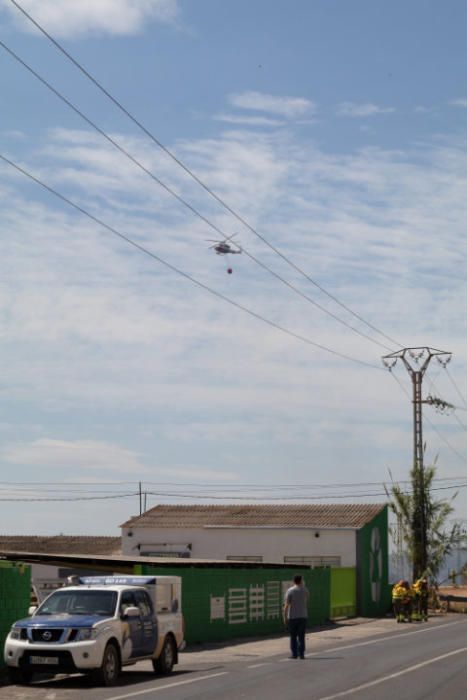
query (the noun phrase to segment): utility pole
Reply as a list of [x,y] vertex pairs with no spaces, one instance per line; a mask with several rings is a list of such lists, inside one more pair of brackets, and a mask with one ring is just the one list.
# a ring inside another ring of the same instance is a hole
[[428,347],[418,347],[414,348],[406,348],[382,357],[383,363],[390,372],[400,358],[412,379],[413,393],[412,397],[413,409],[413,463],[414,467],[412,528],[413,538],[413,575],[414,581],[426,572],[428,560],[427,555],[427,509],[425,483],[423,432],[422,419],[422,404],[427,403],[441,408],[451,406],[440,399],[429,396],[426,400],[422,400],[422,384],[423,378],[432,358],[435,357],[445,367],[451,359],[451,353]]

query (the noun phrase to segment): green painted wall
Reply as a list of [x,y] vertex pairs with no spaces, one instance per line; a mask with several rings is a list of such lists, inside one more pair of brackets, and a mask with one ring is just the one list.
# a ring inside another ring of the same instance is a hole
[[308,571],[303,575],[310,594],[308,609],[309,609],[308,621],[309,625],[318,625],[323,624],[329,620],[330,600],[330,586],[331,568],[315,568]]
[[376,617],[384,615],[390,608],[391,602],[388,589],[388,513],[386,506],[373,520],[362,528],[357,534],[357,586],[358,614],[367,617]]
[[352,617],[357,615],[357,573],[355,568],[351,567],[344,567],[342,568],[332,568],[330,571],[330,618],[333,619],[340,617]]
[[26,616],[30,605],[30,588],[31,582],[30,567],[26,565],[16,564],[5,562],[0,562],[0,666],[3,666],[3,650],[4,642],[13,622]]
[[[200,568],[160,568],[143,564],[135,566],[135,573],[147,575],[176,575],[182,577],[182,606],[186,625],[185,636],[187,642],[221,641],[226,639],[283,632],[282,609],[285,590],[290,586],[297,569],[284,569]],[[329,618],[330,592],[330,569],[309,569],[301,572],[310,591],[309,624],[314,625],[322,623]]]

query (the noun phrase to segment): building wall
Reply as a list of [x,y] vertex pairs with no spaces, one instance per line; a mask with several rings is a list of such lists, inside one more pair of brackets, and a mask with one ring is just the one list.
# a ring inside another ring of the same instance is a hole
[[280,569],[199,567],[168,568],[142,564],[135,566],[135,573],[149,575],[176,575],[182,578],[182,607],[185,623],[185,638],[188,643],[225,640],[235,638],[284,632],[282,613],[284,593],[292,584],[294,574],[301,573],[310,592],[308,611],[308,626],[324,623],[329,618],[330,606],[330,569],[305,569],[301,571],[285,567]]
[[122,554],[134,556],[136,554],[167,555],[181,553],[192,558],[211,559],[225,559],[229,557],[262,557],[263,562],[284,563],[284,557],[335,557],[339,559],[339,565],[345,567],[356,567],[356,531],[352,529],[267,528],[232,528],[210,527],[195,529],[160,529],[142,528],[122,529]]
[[332,568],[330,571],[330,619],[336,619],[342,617],[354,617],[357,613],[357,573],[355,568],[348,567],[344,568]]
[[391,602],[388,583],[388,513],[386,506],[373,520],[368,523],[357,533],[357,586],[358,614],[367,617],[378,617],[385,614],[389,610]]
[[[33,591],[38,596],[38,602],[42,602],[49,594],[66,583],[67,576],[75,575],[83,575],[83,570],[78,567],[50,565],[48,564],[33,563],[30,565],[31,571],[31,580]],[[106,573],[105,571],[93,570],[86,568],[85,573],[88,575],[97,575]]]

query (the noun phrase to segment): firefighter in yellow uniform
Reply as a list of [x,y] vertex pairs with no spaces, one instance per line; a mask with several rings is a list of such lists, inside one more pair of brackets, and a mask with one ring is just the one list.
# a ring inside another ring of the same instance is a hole
[[392,590],[392,595],[393,607],[396,620],[398,623],[406,621],[411,623],[412,603],[412,595],[408,581],[402,580],[395,584]]
[[394,615],[397,622],[401,622],[402,603],[403,591],[401,587],[402,580],[394,585],[392,589],[392,602]]
[[426,578],[422,577],[415,581],[412,586],[413,602],[413,608],[412,619],[419,621],[428,621],[428,583]]

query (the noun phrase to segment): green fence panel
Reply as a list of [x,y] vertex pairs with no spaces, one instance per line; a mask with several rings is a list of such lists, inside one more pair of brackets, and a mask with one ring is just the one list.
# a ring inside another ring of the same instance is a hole
[[342,568],[335,568],[331,569],[330,597],[330,616],[332,620],[339,617],[352,617],[357,615],[357,577],[356,568],[350,567],[344,567]]
[[[185,620],[185,638],[188,643],[225,640],[237,637],[257,636],[283,632],[282,608],[285,591],[290,587],[297,569],[228,568],[162,567],[142,564],[135,566],[135,573],[146,575],[176,575],[182,578],[182,607]],[[329,616],[329,570],[308,570],[303,572],[305,582],[310,591],[309,624],[323,623]]]
[[378,617],[386,614],[390,608],[391,600],[388,590],[388,522],[387,505],[376,517],[362,528],[357,534],[357,576],[358,610],[359,615],[370,617]]
[[327,567],[323,568],[315,568],[310,570],[303,575],[310,594],[308,614],[309,625],[321,625],[329,620],[330,598],[330,585],[331,569]]
[[27,616],[28,610],[30,603],[30,588],[31,582],[30,567],[25,565],[6,562],[2,562],[0,568],[0,666],[3,666],[3,651],[4,643],[12,624],[17,620]]

